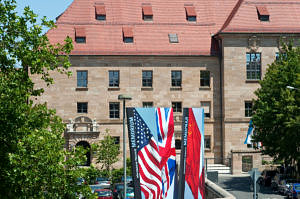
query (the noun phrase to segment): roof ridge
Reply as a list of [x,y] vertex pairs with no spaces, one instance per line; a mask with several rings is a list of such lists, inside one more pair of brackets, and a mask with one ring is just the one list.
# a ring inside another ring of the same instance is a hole
[[218,32],[217,34],[222,32],[226,27],[227,29],[227,27],[230,23],[237,12],[241,5],[244,1],[245,0],[238,0],[238,1],[229,15],[222,27]]

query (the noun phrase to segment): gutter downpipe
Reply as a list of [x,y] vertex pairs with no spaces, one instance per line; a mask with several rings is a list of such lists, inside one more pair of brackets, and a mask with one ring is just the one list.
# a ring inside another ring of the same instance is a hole
[[224,133],[223,127],[224,123],[223,110],[223,85],[223,68],[222,70],[223,61],[222,56],[223,58],[223,51],[222,40],[220,36],[219,35],[215,35],[214,38],[217,39],[219,46],[219,53],[218,53],[220,69],[220,89],[220,117],[221,121],[220,130],[221,152],[221,160],[224,165],[224,141],[223,137]]

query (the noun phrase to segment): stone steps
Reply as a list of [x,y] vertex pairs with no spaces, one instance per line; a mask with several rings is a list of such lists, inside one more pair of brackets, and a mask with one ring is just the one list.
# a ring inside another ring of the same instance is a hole
[[225,165],[219,164],[209,164],[207,165],[207,169],[208,173],[210,171],[217,171],[219,175],[220,174],[231,174],[231,168]]

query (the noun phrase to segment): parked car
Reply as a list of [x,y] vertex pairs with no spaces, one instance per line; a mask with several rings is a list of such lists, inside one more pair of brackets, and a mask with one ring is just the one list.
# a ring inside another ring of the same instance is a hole
[[101,177],[97,177],[95,181],[95,184],[100,185],[105,189],[109,189],[111,188],[111,184],[112,184],[110,180],[107,178]]
[[119,194],[120,196],[120,192],[124,189],[124,183],[115,183],[113,186],[113,190],[112,188],[114,199],[120,199]]
[[291,185],[288,192],[288,198],[297,199],[298,197],[299,194],[300,196],[300,183],[295,183],[291,184]]
[[292,179],[283,179],[283,181],[282,179],[278,185],[278,191],[280,194],[287,195],[287,193],[289,190],[289,188],[291,184],[296,182],[296,180]]
[[107,189],[97,189],[93,192],[97,194],[98,198],[99,199],[113,199],[113,195],[111,190]]
[[89,185],[90,189],[91,188],[93,194],[95,191],[95,190],[104,189],[102,185],[97,185],[99,184],[95,185]]
[[[126,198],[125,199],[133,199],[134,197],[134,188],[132,187],[128,187],[126,190]],[[120,199],[124,199],[124,189],[120,192]]]

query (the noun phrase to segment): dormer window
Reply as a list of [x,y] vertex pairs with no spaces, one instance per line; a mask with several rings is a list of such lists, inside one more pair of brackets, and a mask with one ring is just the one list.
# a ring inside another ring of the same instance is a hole
[[123,27],[123,42],[126,43],[133,43],[133,31],[131,27]]
[[153,20],[153,16],[152,7],[150,4],[143,4],[142,6],[142,10],[143,20],[146,21],[151,21]]
[[197,16],[196,11],[194,6],[192,6],[188,5],[190,6],[185,6],[186,14],[186,20],[189,21],[196,21]]
[[179,42],[178,39],[176,32],[175,34],[173,33],[174,34],[171,33],[167,35],[169,36],[169,42],[172,43],[178,43]]
[[75,30],[75,42],[78,43],[86,43],[86,39],[85,28],[80,27],[76,27]]
[[105,21],[106,19],[106,15],[105,6],[103,5],[96,5],[95,8],[95,16],[96,20]]
[[256,9],[257,7],[258,19],[261,21],[269,21],[269,13],[266,6],[257,6]]

